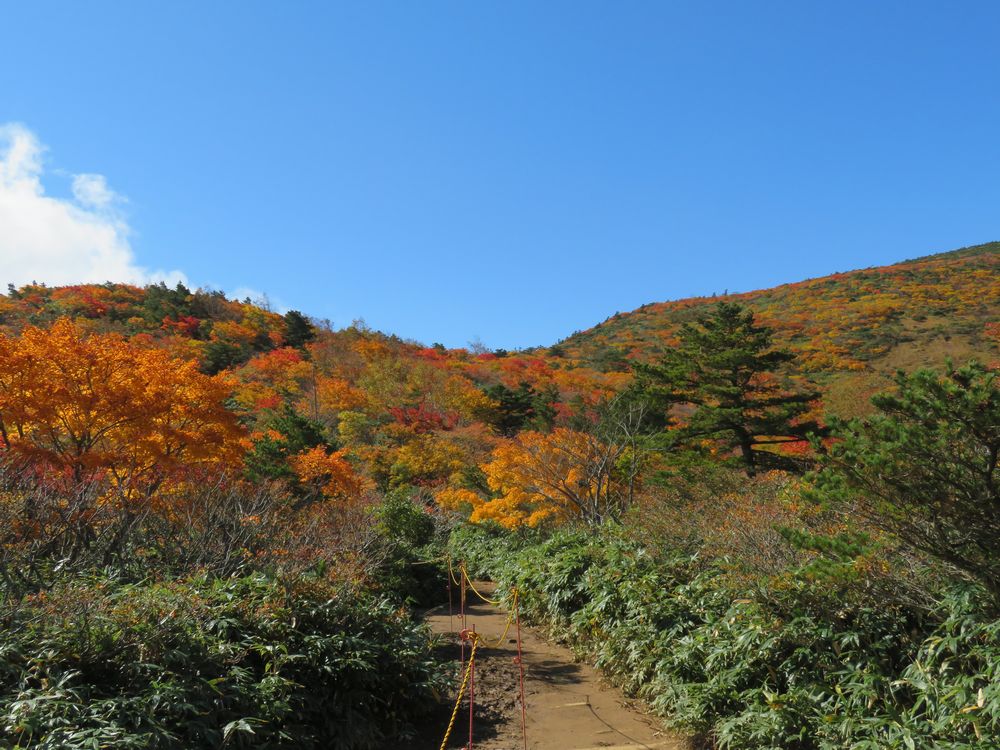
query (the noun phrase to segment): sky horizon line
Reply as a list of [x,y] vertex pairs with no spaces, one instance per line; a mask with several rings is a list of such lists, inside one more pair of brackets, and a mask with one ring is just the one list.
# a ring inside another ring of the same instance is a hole
[[455,347],[477,338],[494,348],[516,349],[556,340],[589,321],[649,303],[735,289],[762,289],[847,268],[883,265],[997,235],[1000,97],[995,97],[1000,5],[972,0],[959,10],[933,2],[807,4],[786,0],[756,6],[732,0],[710,4],[643,1],[614,6],[595,0],[477,4],[438,0],[420,4],[175,2],[168,5],[42,0],[7,7],[8,34],[0,58],[0,281],[182,280],[253,297],[265,290],[274,303],[342,323],[362,317],[373,327],[415,340],[430,334]]
[[[709,299],[722,299],[778,289],[782,287],[857,272],[920,261],[1000,243],[994,239],[902,259],[883,264],[871,265],[832,271],[818,275],[780,282],[771,286],[742,290],[727,290],[706,294],[675,297],[645,301],[629,309],[609,313],[606,317],[583,328],[578,328],[549,344],[541,343],[511,348],[503,347],[493,347],[475,337],[461,345],[445,346],[452,350],[471,350],[480,347],[495,351],[523,352],[538,349],[551,348],[576,335],[601,325],[619,315],[627,315],[650,305]],[[115,281],[55,284],[36,282],[16,286],[20,289],[33,285],[49,288],[69,287],[86,285],[125,284],[142,288],[159,284],[172,288],[182,285],[193,292],[222,293],[231,301],[248,302],[268,311],[283,315],[290,311],[300,312],[317,325],[329,325],[332,330],[343,330],[359,325],[386,336],[399,338],[404,341],[424,346],[435,346],[439,344],[433,336],[420,338],[400,335],[393,331],[368,325],[364,315],[342,324],[294,305],[276,304],[265,291],[237,289],[232,292],[211,285],[194,284],[186,278],[155,279],[143,284]],[[8,289],[13,285],[7,282],[0,290],[0,295],[7,296],[3,289]]]

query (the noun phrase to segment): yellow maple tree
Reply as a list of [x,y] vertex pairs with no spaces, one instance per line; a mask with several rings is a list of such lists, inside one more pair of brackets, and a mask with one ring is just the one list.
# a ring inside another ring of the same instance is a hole
[[593,434],[557,427],[550,433],[527,431],[500,445],[494,450],[490,461],[481,467],[493,496],[485,498],[471,492],[451,489],[438,494],[439,501],[448,508],[466,504],[472,507],[470,518],[473,522],[493,520],[508,528],[524,525],[531,526],[577,519],[590,523],[598,523],[618,516],[630,501],[634,485],[620,468],[626,452],[625,444],[605,442]]

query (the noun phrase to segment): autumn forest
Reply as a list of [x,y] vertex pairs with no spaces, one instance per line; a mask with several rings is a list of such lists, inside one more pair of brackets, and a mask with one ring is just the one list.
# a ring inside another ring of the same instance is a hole
[[460,561],[507,600],[516,589],[525,621],[563,642],[695,746],[725,748],[972,748],[1000,746],[1000,380],[1000,242],[751,292],[647,304],[548,346],[516,351],[413,342],[354,323],[346,327],[184,285],[9,286],[0,310],[0,746],[19,748],[404,748],[441,735],[457,677],[420,622],[420,612],[447,601],[448,561]]

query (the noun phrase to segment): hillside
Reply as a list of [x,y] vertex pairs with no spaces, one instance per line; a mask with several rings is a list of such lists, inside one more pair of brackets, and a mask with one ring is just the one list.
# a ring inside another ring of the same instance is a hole
[[[425,444],[433,435],[450,441],[458,429],[504,418],[479,400],[484,390],[505,409],[544,413],[544,424],[561,423],[628,380],[631,359],[649,360],[674,343],[677,329],[721,300],[737,301],[756,311],[759,321],[774,328],[776,342],[797,354],[795,366],[823,386],[825,409],[848,416],[866,410],[869,395],[885,387],[894,370],[939,365],[947,358],[996,361],[1000,299],[1000,243],[990,243],[884,266],[838,274],[740,294],[648,304],[630,313],[618,314],[545,350],[478,352],[430,347],[354,326],[338,331],[311,325],[295,310],[282,316],[248,301],[229,300],[220,292],[154,285],[145,288],[116,284],[52,287],[29,285],[0,296],[0,332],[16,335],[26,324],[45,328],[64,316],[91,333],[119,333],[141,346],[167,350],[172,355],[196,360],[204,373],[231,372],[241,384],[236,396],[248,424],[283,403],[337,433],[342,411],[366,414],[377,434],[392,423],[420,434]],[[475,455],[493,442],[461,439],[464,454],[476,443]],[[408,441],[397,433],[387,443],[394,448]],[[443,465],[430,474],[439,478],[448,473]]]
[[[891,370],[976,357],[996,361],[1000,244],[990,245],[728,297],[753,309],[822,390],[822,403],[776,370],[748,377],[737,408],[706,399],[708,416],[739,414],[740,424],[696,432],[698,392],[673,412],[642,379],[627,399],[610,398],[631,382],[630,359],[648,359],[680,342],[684,367],[699,356],[689,332],[675,342],[679,325],[707,311],[737,323],[723,350],[743,357],[746,338],[766,335],[736,306],[713,311],[713,298],[651,304],[542,350],[514,352],[429,347],[355,325],[337,331],[294,310],[281,314],[212,291],[117,284],[11,288],[0,300],[0,541],[0,673],[0,709],[17,718],[0,731],[0,746],[90,747],[93,736],[106,746],[218,747],[236,731],[242,747],[399,747],[420,728],[436,748],[447,722],[448,666],[405,605],[441,606],[455,571],[492,578],[516,622],[564,631],[616,682],[677,728],[734,748],[779,747],[901,746],[895,734],[927,736],[921,747],[1000,734],[992,687],[1000,646],[994,605],[969,605],[949,583],[995,585],[996,575],[996,431],[1000,410],[993,371],[970,367],[957,377],[917,374],[907,387],[924,410],[882,432],[832,437],[830,457],[816,456],[803,437],[820,409],[847,416],[864,410]],[[803,504],[802,470],[835,460],[871,474],[839,477],[865,488],[891,470],[893,508]],[[479,723],[505,722],[506,736],[517,737],[513,672],[501,669],[490,705],[490,646],[476,676]],[[894,690],[945,643],[960,643],[958,668],[932,666],[940,681],[912,693]],[[599,701],[565,705],[569,665],[527,653],[527,670],[559,669],[558,708],[601,706]],[[532,688],[524,702],[536,738],[552,730],[544,692]],[[914,530],[944,529],[950,539],[896,548]],[[920,499],[943,496],[959,498],[930,522]],[[931,716],[929,694],[963,695]],[[892,544],[866,542],[911,521]],[[738,428],[758,441],[746,452],[732,440]],[[368,642],[363,660],[337,644]],[[775,696],[786,693],[788,707],[775,725]],[[885,443],[905,427],[910,444]],[[877,703],[867,685],[877,667]]]
[[695,318],[719,300],[737,301],[755,311],[760,321],[776,330],[775,340],[798,355],[797,366],[828,387],[827,404],[842,412],[853,412],[862,402],[857,393],[879,390],[893,371],[940,364],[948,356],[960,361],[974,356],[989,362],[996,358],[996,324],[1000,307],[1000,243],[994,242],[884,266],[852,271],[745,293],[716,297],[703,297],[649,304],[629,313],[618,314],[590,329],[570,336],[555,347],[556,353],[603,370],[625,370],[629,359],[649,360],[674,343],[674,334],[682,324]]

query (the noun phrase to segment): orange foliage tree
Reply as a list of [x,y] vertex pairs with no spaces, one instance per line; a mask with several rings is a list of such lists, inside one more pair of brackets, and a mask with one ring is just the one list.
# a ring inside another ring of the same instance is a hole
[[104,474],[129,492],[153,490],[182,469],[225,466],[239,457],[241,432],[234,416],[223,405],[231,390],[226,380],[201,374],[195,362],[174,360],[164,351],[142,348],[118,335],[89,335],[65,318],[46,329],[27,326],[18,339],[0,335],[0,445],[6,453],[61,472],[78,481]]
[[292,457],[290,462],[293,469],[302,485],[312,490],[311,495],[340,500],[349,500],[358,498],[367,487],[365,481],[356,472],[346,457],[346,452],[342,450],[330,453],[322,446],[317,446]]
[[472,508],[470,520],[477,522],[492,520],[510,528],[522,525],[534,526],[577,519],[593,525],[619,517],[630,501],[634,487],[627,468],[629,447],[626,441],[604,441],[594,434],[556,427],[550,434],[528,431],[494,449],[491,460],[482,467],[493,496],[487,499],[468,491],[449,489],[439,493],[438,500],[442,505],[469,504]]
[[299,350],[289,347],[283,347],[259,355],[250,360],[239,372],[240,384],[236,391],[236,400],[243,406],[256,409],[275,408],[298,397],[302,392],[305,384],[312,376],[312,367]]

